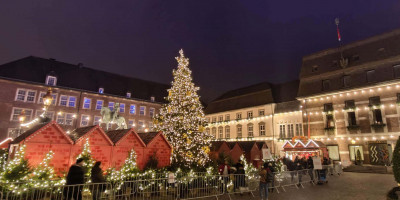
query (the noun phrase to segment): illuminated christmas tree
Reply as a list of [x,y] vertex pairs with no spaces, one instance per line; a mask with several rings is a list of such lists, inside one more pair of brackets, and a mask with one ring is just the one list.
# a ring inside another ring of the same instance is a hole
[[122,178],[131,177],[132,177],[136,176],[139,171],[138,167],[137,169],[136,158],[136,154],[133,148],[129,153],[129,155],[125,161],[125,162],[120,171],[121,171],[121,174]]
[[76,159],[82,158],[84,163],[83,168],[85,172],[85,176],[90,177],[92,167],[94,166],[95,160],[92,158],[90,148],[89,140],[87,139],[86,138],[86,143],[84,145],[82,152],[78,155]]
[[46,187],[50,186],[53,180],[54,176],[54,169],[51,165],[50,167],[50,162],[54,155],[54,152],[50,151],[46,154],[46,155],[42,162],[33,170],[32,176],[30,179],[30,183],[33,184],[33,187],[40,188]]
[[166,100],[169,102],[160,109],[160,113],[155,118],[155,125],[156,129],[163,131],[168,140],[173,147],[172,160],[172,164],[179,167],[202,166],[209,160],[208,154],[210,141],[212,136],[204,131],[204,127],[206,122],[201,103],[197,94],[198,89],[192,81],[191,71],[188,67],[189,63],[189,59],[184,57],[183,50],[179,50],[180,56],[176,58],[179,67],[173,71],[174,79],[172,83],[172,87],[168,90],[169,94]]
[[25,157],[25,145],[22,145],[19,150],[15,153],[14,158],[14,159],[9,162],[6,167],[2,175],[2,180],[3,178],[5,182],[19,182],[25,180],[27,180],[27,177],[30,172],[30,168],[28,164],[28,160]]

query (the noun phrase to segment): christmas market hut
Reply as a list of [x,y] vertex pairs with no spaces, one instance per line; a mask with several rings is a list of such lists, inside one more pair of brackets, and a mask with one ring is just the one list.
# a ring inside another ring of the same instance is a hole
[[129,153],[133,148],[136,154],[136,163],[139,168],[143,168],[146,163],[143,163],[144,159],[144,150],[146,145],[134,130],[135,129],[122,129],[120,130],[115,130],[107,131],[106,133],[114,144],[113,152],[112,157],[112,166],[118,169],[124,164],[127,157],[128,157]]
[[227,143],[224,141],[212,141],[211,144],[210,153],[210,157],[213,159],[217,160],[219,156],[220,153],[222,153],[226,156],[228,156],[231,150]]
[[260,149],[255,141],[239,141],[237,142],[243,151],[245,157],[248,163],[249,162],[253,164],[253,165],[257,167],[260,164],[261,160],[261,149]]
[[283,150],[285,154],[285,157],[292,159],[292,160],[296,158],[296,156],[308,158],[310,156],[317,156],[329,158],[329,155],[325,144],[320,141],[316,141],[311,139],[307,140],[298,140],[286,141],[283,146]]
[[113,147],[113,143],[100,126],[96,125],[94,126],[90,126],[78,128],[69,134],[71,138],[74,142],[74,145],[72,149],[71,158],[71,162],[74,162],[77,157],[84,149],[88,142],[92,158],[97,161],[102,161],[102,168],[105,169],[111,167],[111,157]]
[[233,162],[236,163],[239,161],[240,157],[244,152],[244,151],[240,145],[236,142],[227,142],[227,145],[230,147],[231,151],[230,149],[230,154],[228,155],[230,155]]
[[54,167],[55,172],[60,175],[68,170],[69,166],[71,165],[70,158],[70,152],[73,145],[73,142],[66,132],[54,121],[50,121],[52,122],[38,124],[31,128],[26,131],[13,140],[10,144],[9,154],[10,158],[13,158],[15,153],[17,152],[22,145],[25,145],[25,155],[31,167],[35,167],[42,161],[51,150],[54,154],[51,160],[50,165]]
[[146,146],[144,153],[143,162],[145,166],[152,156],[153,156],[157,159],[159,168],[167,166],[171,165],[170,164],[170,160],[172,151],[172,147],[167,140],[162,132],[148,132],[144,133],[138,133],[138,135]]

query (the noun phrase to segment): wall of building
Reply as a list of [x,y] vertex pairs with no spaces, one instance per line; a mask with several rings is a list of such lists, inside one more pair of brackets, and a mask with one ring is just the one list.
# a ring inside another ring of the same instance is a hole
[[[71,131],[76,128],[86,126],[86,124],[81,122],[87,118],[87,126],[97,124],[94,120],[101,118],[100,110],[95,109],[97,100],[103,100],[103,106],[107,107],[110,102],[125,104],[125,111],[118,113],[125,118],[127,124],[133,124],[137,131],[144,131],[152,125],[152,116],[150,116],[150,108],[154,108],[154,114],[158,113],[161,106],[159,103],[148,101],[132,99],[121,97],[112,96],[105,94],[99,94],[86,92],[82,92],[78,90],[60,88],[56,87],[52,87],[53,93],[56,97],[55,104],[50,106],[48,109],[48,113],[52,119],[59,122],[59,124],[66,128],[66,131]],[[0,140],[18,135],[20,122],[18,120],[18,115],[12,119],[13,109],[24,109],[26,114],[31,113],[25,120],[23,123],[29,122],[31,120],[42,113],[43,104],[39,102],[39,94],[47,92],[48,87],[43,85],[0,79],[0,109],[3,111],[0,115]],[[26,96],[24,101],[17,100],[17,89],[22,89],[26,91],[31,91],[35,93],[32,101],[26,101]],[[60,105],[60,99],[61,95],[76,97],[75,106],[72,107]],[[85,109],[83,103],[85,97],[91,100],[89,109]],[[136,105],[136,111],[133,115],[129,111],[130,105]],[[140,115],[140,107],[145,106],[145,111],[144,115]],[[66,122],[67,114],[73,117],[70,123]],[[144,126],[139,126],[139,122],[144,124]],[[106,124],[101,124],[104,129]]]

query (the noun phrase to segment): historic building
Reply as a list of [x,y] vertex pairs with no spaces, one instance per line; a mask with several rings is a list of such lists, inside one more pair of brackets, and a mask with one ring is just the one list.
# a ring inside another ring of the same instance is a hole
[[313,138],[322,141],[326,144],[329,151],[330,158],[342,161],[344,165],[349,165],[359,157],[365,163],[383,165],[390,162],[392,149],[399,135],[399,124],[400,76],[400,29],[387,33],[345,45],[338,48],[333,48],[325,50],[303,57],[298,94],[303,110],[303,119],[305,126],[304,132]]
[[206,118],[209,123],[206,131],[211,133],[217,140],[230,141],[245,141],[250,140],[265,141],[268,147],[273,153],[278,155],[282,153],[280,150],[283,144],[283,140],[297,136],[303,136],[303,131],[302,114],[300,108],[300,102],[296,98],[299,81],[292,81],[286,83],[275,85],[266,82],[234,90],[227,92],[210,103],[205,110]]
[[[0,116],[0,140],[10,137],[14,138],[28,128],[29,122],[43,114],[43,97],[51,87],[52,102],[46,113],[47,117],[57,122],[68,132],[80,127],[95,125],[101,123],[101,107],[109,107],[112,111],[115,105],[119,102],[119,115],[125,118],[126,127],[133,127],[138,131],[151,131],[152,125],[152,118],[158,111],[167,93],[168,85],[153,82],[88,68],[80,64],[70,64],[54,60],[30,56],[22,59],[5,64],[0,66],[0,108],[2,112]],[[110,124],[110,128],[115,128],[116,124]],[[104,122],[101,126],[106,130]],[[20,124],[25,125],[21,128]]]

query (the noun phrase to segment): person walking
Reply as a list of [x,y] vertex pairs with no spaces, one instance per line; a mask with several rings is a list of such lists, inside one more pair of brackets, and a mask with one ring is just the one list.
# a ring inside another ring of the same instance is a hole
[[70,200],[72,199],[77,200],[81,200],[82,198],[82,190],[84,182],[84,171],[82,167],[84,163],[84,159],[80,158],[78,159],[77,159],[75,164],[71,166],[67,175],[66,180],[66,186],[64,189],[64,195],[66,200]]
[[298,176],[299,184],[298,182],[297,186],[300,186],[300,184],[302,180],[302,177],[303,173],[302,175],[303,171],[302,170],[304,169],[301,163],[299,162],[298,161],[296,168]]
[[263,167],[259,173],[260,177],[260,182],[259,187],[261,200],[266,199],[264,200],[268,200],[268,173],[273,173],[269,170],[268,165],[268,163],[264,163]]
[[227,185],[229,181],[230,165],[229,167],[228,162],[225,158],[223,165],[222,163],[219,167],[219,173],[223,178],[223,185],[224,183],[223,187],[222,192],[227,192]]
[[311,156],[309,156],[307,162],[307,167],[309,175],[311,180],[310,182],[312,183],[314,180],[314,169],[313,160]]
[[244,161],[239,160],[235,167],[236,167],[235,178],[235,189],[239,189],[240,191],[240,187],[246,187],[245,178],[245,174],[244,165],[241,163]]
[[267,182],[269,187],[270,185],[270,192],[273,193],[274,189],[274,174],[276,170],[275,171],[275,166],[272,165],[274,165],[273,162],[268,162],[267,165],[268,163],[268,168],[271,173],[267,174]]
[[105,189],[104,185],[103,184],[105,181],[103,174],[103,171],[100,166],[101,165],[101,161],[97,161],[91,170],[91,182],[95,184],[93,185],[92,190],[92,196],[93,200],[97,200],[101,198],[101,194]]

